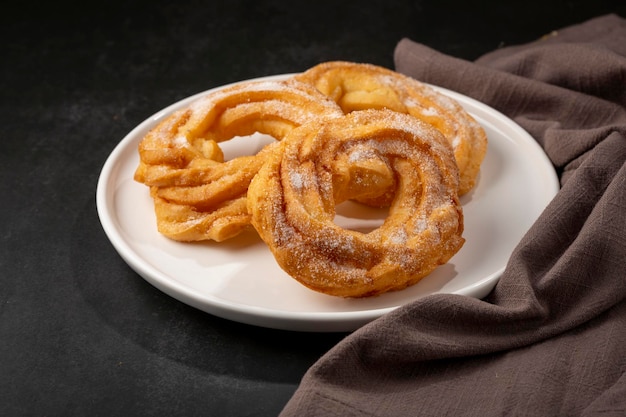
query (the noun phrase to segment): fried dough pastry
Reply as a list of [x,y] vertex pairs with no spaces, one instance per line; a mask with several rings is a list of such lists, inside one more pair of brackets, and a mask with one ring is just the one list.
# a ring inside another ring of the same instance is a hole
[[[337,102],[345,113],[356,110],[385,108],[404,113],[408,113],[434,126],[442,132],[452,145],[456,161],[460,172],[459,195],[465,194],[474,187],[487,147],[487,137],[481,126],[454,100],[440,93],[433,88],[412,78],[379,66],[339,61],[333,61],[320,64],[294,77],[298,80],[313,85],[325,95]],[[388,192],[387,197],[377,202],[369,201],[373,205],[387,205],[391,197]]]
[[140,162],[134,176],[135,180],[149,186],[154,202],[159,232],[172,239],[182,241],[214,240],[222,241],[238,234],[249,226],[250,220],[245,199],[249,183],[268,155],[277,148],[276,142],[266,146],[258,154],[241,156],[224,162],[219,143],[238,136],[247,136],[257,132],[269,135],[279,140],[293,129],[311,120],[341,116],[342,112],[336,103],[324,96],[312,86],[294,80],[247,82],[211,92],[163,120],[144,137],[139,145]]
[[[409,115],[387,110],[352,111],[345,116],[307,124],[291,131],[278,145],[282,151],[271,153],[248,187],[247,205],[254,227],[271,250],[281,268],[302,284],[318,292],[341,297],[364,297],[401,289],[416,283],[439,265],[446,263],[463,245],[463,216],[457,193],[459,173],[451,146],[437,129]],[[343,193],[345,163],[377,159],[389,168],[397,180],[388,216],[380,227],[367,233],[342,228],[334,223],[336,196]]]

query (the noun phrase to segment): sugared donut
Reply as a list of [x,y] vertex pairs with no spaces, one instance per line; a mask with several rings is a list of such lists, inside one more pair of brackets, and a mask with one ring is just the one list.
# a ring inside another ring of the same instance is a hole
[[247,136],[257,132],[269,135],[279,140],[296,127],[312,120],[343,115],[336,103],[324,96],[312,86],[294,80],[246,82],[211,92],[163,120],[142,139],[139,146],[140,163],[135,173],[135,179],[149,186],[155,205],[158,230],[170,238],[182,241],[212,240],[222,241],[238,234],[249,226],[249,216],[246,209],[245,198],[249,183],[264,161],[266,154],[271,153],[276,143],[271,144],[255,155],[243,156],[224,162],[219,143],[237,136]]
[[[431,126],[409,115],[387,110],[352,111],[345,116],[306,124],[290,132],[279,144],[281,151],[271,153],[248,187],[247,205],[255,228],[272,252],[281,268],[305,286],[326,294],[345,297],[364,297],[404,288],[415,283],[451,258],[463,245],[463,216],[457,193],[459,175],[452,148],[440,132]],[[343,188],[345,164],[376,159],[389,168],[397,180],[388,216],[380,227],[367,233],[342,228],[334,223],[337,189]]]
[[[310,84],[335,101],[345,113],[357,110],[387,108],[398,112],[410,114],[434,126],[442,132],[452,145],[460,174],[459,195],[465,194],[474,187],[487,149],[487,137],[481,126],[454,100],[427,85],[407,76],[379,66],[341,61],[324,62],[294,77],[298,80]],[[384,199],[379,205],[385,205]]]

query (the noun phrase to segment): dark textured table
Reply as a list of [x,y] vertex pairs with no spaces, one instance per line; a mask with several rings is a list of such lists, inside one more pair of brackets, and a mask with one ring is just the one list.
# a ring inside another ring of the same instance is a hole
[[393,68],[393,49],[400,38],[407,37],[454,56],[470,60],[498,47],[531,41],[558,28],[611,12],[626,15],[623,1],[534,1],[497,2],[482,8],[469,8],[464,1],[326,1],[302,3],[257,1],[171,2],[156,0],[152,2],[41,2],[10,2],[1,15],[2,98],[0,156],[0,416],[141,415],[277,415],[310,365],[345,335],[280,331],[250,326],[217,318],[181,303],[151,286],[125,264],[107,239],[99,223],[95,203],[96,185],[103,163],[118,142],[136,125],[162,108],[186,96],[230,82],[273,74],[301,71],[321,61],[340,59],[372,63]]

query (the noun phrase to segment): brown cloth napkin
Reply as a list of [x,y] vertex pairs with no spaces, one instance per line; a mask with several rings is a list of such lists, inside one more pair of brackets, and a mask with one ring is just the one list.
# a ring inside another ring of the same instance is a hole
[[484,300],[452,295],[433,295],[414,301],[348,335],[309,369],[281,416],[556,416],[626,416],[626,20],[615,15],[607,15],[557,31],[531,44],[500,49],[471,62],[447,56],[407,39],[400,40],[395,52],[396,69],[418,79],[469,95],[503,112],[532,134],[552,160],[561,178],[561,190],[513,252],[500,282]]

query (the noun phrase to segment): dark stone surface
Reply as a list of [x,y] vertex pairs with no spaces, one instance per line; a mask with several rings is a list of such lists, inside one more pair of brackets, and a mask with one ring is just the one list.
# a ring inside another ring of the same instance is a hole
[[341,334],[305,334],[259,328],[218,319],[170,298],[140,278],[119,257],[102,231],[95,208],[95,189],[101,167],[112,149],[133,127],[163,107],[188,95],[230,82],[272,74],[297,72],[325,60],[342,59],[393,67],[393,48],[404,36],[455,56],[471,60],[498,47],[531,41],[558,28],[611,12],[626,15],[623,1],[525,1],[484,3],[479,7],[453,1],[346,1],[290,2],[262,1],[170,2],[157,0],[150,2],[8,2],[0,16],[1,86],[0,195],[0,415],[14,416],[29,415],[217,415],[258,416],[277,415],[309,366],[345,335]]

